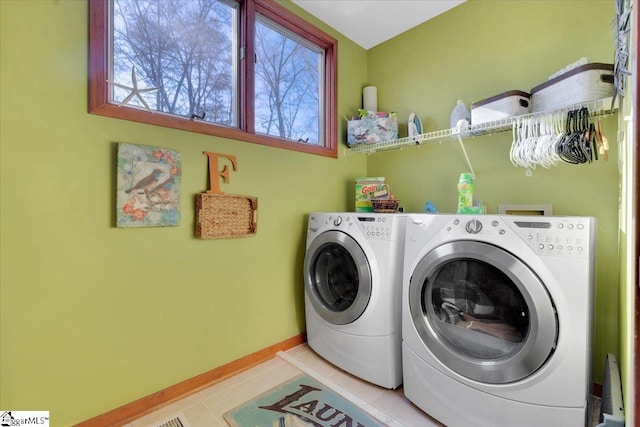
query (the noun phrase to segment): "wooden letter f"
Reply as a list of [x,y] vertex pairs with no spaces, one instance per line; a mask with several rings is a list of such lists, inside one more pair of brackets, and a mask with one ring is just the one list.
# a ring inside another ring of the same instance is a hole
[[237,161],[235,156],[211,152],[203,152],[208,158],[209,177],[210,183],[210,188],[206,193],[215,194],[225,194],[220,189],[219,182],[219,178],[223,179],[225,183],[230,183],[229,174],[229,170],[227,165],[225,165],[221,172],[218,168],[218,157],[222,157],[230,160],[234,171],[237,171]]

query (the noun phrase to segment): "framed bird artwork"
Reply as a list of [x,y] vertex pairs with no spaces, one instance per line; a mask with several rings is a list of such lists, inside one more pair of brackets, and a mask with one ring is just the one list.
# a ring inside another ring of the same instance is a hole
[[180,194],[181,172],[181,156],[179,151],[162,148],[125,143],[117,143],[117,190],[116,223],[117,227],[153,227],[176,226],[180,224]]

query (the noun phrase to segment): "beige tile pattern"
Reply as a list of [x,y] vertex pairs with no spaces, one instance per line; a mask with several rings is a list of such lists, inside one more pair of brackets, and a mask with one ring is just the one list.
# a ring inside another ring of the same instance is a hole
[[158,427],[164,422],[179,415],[181,419],[190,427],[229,427],[223,417],[224,413],[237,406],[302,373],[298,366],[304,366],[307,374],[313,373],[320,377],[316,379],[333,383],[365,402],[364,411],[368,406],[380,409],[393,420],[393,426],[419,427],[441,426],[409,402],[402,394],[402,389],[388,390],[363,381],[337,368],[314,353],[307,345],[303,344],[285,352],[286,359],[297,361],[295,365],[286,361],[281,357],[277,357],[174,403],[166,406],[129,424],[124,427]]
[[[336,392],[343,393],[346,398],[352,398],[353,403],[362,403],[362,409],[384,421],[384,423],[394,427],[440,427],[444,425],[425,414],[404,397],[402,387],[395,390],[388,390],[371,384],[353,376],[337,368],[314,353],[306,344],[302,344],[268,361],[183,399],[164,407],[129,424],[124,427],[158,427],[164,422],[179,415],[185,423],[185,427],[229,427],[222,415],[233,408],[304,372],[328,386],[334,386]],[[598,409],[594,407],[592,414],[596,419],[589,424],[596,426]],[[599,398],[593,402],[599,407]]]

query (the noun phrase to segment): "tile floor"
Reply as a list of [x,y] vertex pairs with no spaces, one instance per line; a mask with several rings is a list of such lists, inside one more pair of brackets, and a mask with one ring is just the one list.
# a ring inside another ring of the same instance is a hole
[[390,426],[420,427],[443,426],[429,417],[407,400],[402,393],[402,389],[388,390],[359,379],[337,368],[314,353],[305,343],[278,355],[279,356],[179,401],[164,407],[129,424],[125,427],[157,427],[177,416],[182,420],[186,420],[190,427],[229,427],[223,417],[224,413],[233,408],[303,372],[300,368],[304,368],[304,372],[330,387],[354,403],[359,403],[361,407]]
[[[303,372],[319,380],[391,427],[420,427],[443,426],[416,407],[403,396],[402,388],[389,390],[375,386],[357,378],[335,367],[314,353],[305,343],[285,352],[280,353],[272,359],[226,380],[221,382],[136,420],[124,427],[149,427],[172,426],[167,422],[179,417],[186,427],[229,427],[223,417],[224,413],[256,396]],[[589,424],[595,426],[597,422]]]

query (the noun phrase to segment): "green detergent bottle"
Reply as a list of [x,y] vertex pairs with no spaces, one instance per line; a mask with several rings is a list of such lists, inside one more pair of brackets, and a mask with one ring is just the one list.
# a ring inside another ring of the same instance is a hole
[[463,213],[473,206],[474,179],[472,173],[462,173],[460,176],[457,188],[458,188],[458,200],[457,213],[459,214]]

